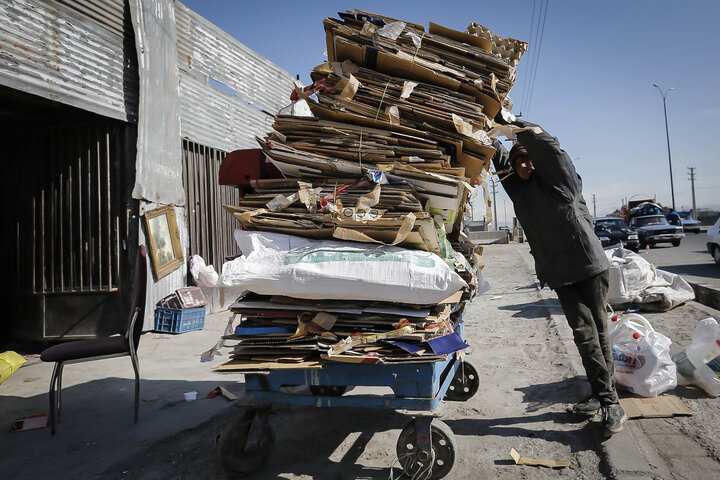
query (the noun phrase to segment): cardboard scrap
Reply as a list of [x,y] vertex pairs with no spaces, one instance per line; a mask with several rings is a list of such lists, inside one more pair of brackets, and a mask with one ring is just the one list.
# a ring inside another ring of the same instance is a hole
[[222,372],[230,371],[237,372],[246,372],[255,373],[263,371],[268,371],[282,369],[318,369],[322,368],[323,362],[319,361],[305,361],[292,364],[286,363],[256,361],[239,359],[235,359],[220,365],[212,367],[215,371]]
[[207,394],[206,398],[213,398],[218,395],[222,395],[229,400],[237,400],[237,395],[236,395],[225,388],[221,386],[218,386]]
[[628,418],[656,418],[671,417],[677,415],[691,416],[693,413],[677,396],[671,395],[662,395],[662,396],[651,398],[624,398],[619,401]]
[[522,456],[513,448],[511,448],[511,455],[517,465],[521,465],[542,466],[550,468],[565,468],[570,466],[570,460],[557,460],[538,458],[534,458]]
[[43,428],[47,426],[48,418],[48,414],[39,414],[16,419],[12,423],[12,431],[22,431],[34,429]]

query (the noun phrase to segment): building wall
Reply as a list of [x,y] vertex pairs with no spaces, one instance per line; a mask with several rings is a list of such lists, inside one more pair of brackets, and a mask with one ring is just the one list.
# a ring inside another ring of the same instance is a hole
[[[6,0],[0,6],[0,84],[25,92],[115,119],[133,122],[137,115],[137,93],[136,74],[133,70],[134,60],[127,57],[127,50],[124,46],[124,37],[117,28],[113,31],[96,23],[75,9],[54,1],[22,0]],[[106,0],[112,5],[122,8],[123,0]]]
[[177,48],[180,83],[180,111],[182,136],[202,145],[230,152],[237,149],[258,147],[253,136],[262,136],[272,130],[273,115],[290,103],[289,97],[293,87],[293,77],[286,71],[238,41],[209,21],[181,3],[176,1]]

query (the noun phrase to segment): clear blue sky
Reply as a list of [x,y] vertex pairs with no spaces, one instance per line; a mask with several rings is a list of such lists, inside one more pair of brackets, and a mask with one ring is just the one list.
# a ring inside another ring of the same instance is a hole
[[[426,25],[430,21],[462,31],[474,20],[500,35],[530,42],[530,49],[519,65],[516,84],[510,94],[516,104],[513,112],[539,124],[559,139],[583,178],[585,197],[592,214],[594,193],[598,217],[620,207],[622,197],[656,196],[660,203],[671,205],[670,180],[662,96],[652,84],[656,83],[664,89],[675,87],[666,97],[676,208],[691,208],[692,201],[688,167],[696,167],[696,199],[698,208],[720,208],[720,53],[720,1],[616,0],[599,1],[549,0],[541,43],[536,36],[541,0],[412,2],[406,1],[324,2],[200,0],[183,0],[185,4],[248,46],[308,84],[310,69],[326,60],[322,19],[348,9],[358,8]],[[497,197],[499,221],[512,217],[511,205],[501,188]],[[528,85],[536,58],[537,65],[532,96]]]

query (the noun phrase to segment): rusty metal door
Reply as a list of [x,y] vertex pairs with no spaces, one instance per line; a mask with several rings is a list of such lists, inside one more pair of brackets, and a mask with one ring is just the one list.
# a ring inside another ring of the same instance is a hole
[[218,185],[218,174],[221,162],[227,153],[221,150],[208,147],[183,139],[183,179],[185,191],[189,232],[189,255],[197,254],[203,258],[207,265],[213,265],[219,274],[226,256],[240,253],[233,237],[234,229],[240,226],[233,217],[222,208],[222,204],[237,205],[239,195],[236,188]]
[[117,314],[123,302],[121,298],[123,271],[126,265],[127,207],[122,191],[127,190],[126,165],[134,155],[133,129],[125,123],[83,114],[73,118],[36,118],[25,124],[3,123],[4,167],[8,180],[2,190],[3,231],[0,242],[2,249],[12,261],[6,273],[12,281],[2,294],[11,303],[10,330],[15,338],[33,341],[91,337],[123,331],[127,320]]

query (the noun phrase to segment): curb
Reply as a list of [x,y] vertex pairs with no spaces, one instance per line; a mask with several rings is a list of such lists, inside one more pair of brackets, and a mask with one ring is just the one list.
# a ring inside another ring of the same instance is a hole
[[717,289],[708,285],[692,282],[688,282],[692,288],[695,294],[695,301],[706,306],[720,311],[720,290]]

